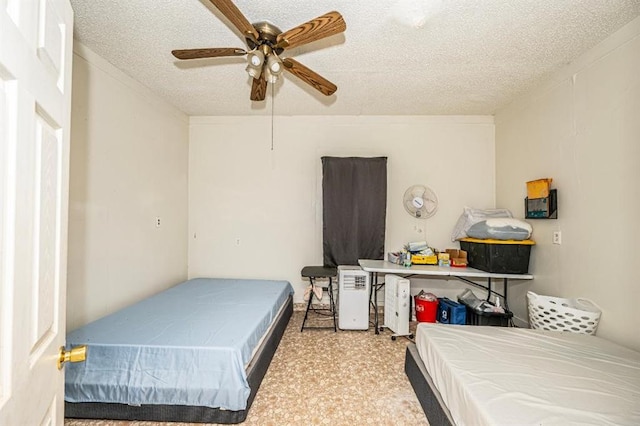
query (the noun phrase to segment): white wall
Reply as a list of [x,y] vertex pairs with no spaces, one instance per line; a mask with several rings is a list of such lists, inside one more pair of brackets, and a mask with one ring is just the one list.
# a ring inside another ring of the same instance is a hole
[[[187,178],[188,156],[188,118],[83,46],[77,44],[74,48],[70,187],[67,324],[70,330],[186,279],[187,243]],[[155,228],[155,216],[161,217],[161,228]]]
[[[501,111],[496,115],[496,151],[497,205],[509,208],[523,216],[523,199],[526,194],[525,181],[545,177],[552,177],[559,196],[559,219],[530,221],[534,227],[534,238],[538,244],[533,250],[531,272],[536,276],[531,289],[539,293],[564,297],[586,296],[600,305],[603,311],[598,334],[632,348],[640,349],[640,308],[640,279],[636,273],[639,260],[640,229],[638,215],[640,208],[640,165],[640,18],[638,18],[556,74],[550,81]],[[516,286],[512,292],[511,305],[517,315],[526,319],[524,299],[528,286]],[[552,230],[562,231],[562,245],[551,245]]]
[[[271,117],[191,117],[190,124],[189,179],[189,276],[252,277],[290,280],[296,290],[295,302],[300,302],[306,285],[299,275],[303,265],[322,265],[321,157],[325,155],[338,156],[388,156],[388,193],[386,251],[398,250],[407,242],[425,239],[435,248],[458,247],[449,240],[452,229],[465,205],[482,208],[494,207],[494,126],[492,117],[344,117],[275,116],[274,121],[274,143],[271,151]],[[438,214],[427,220],[415,220],[404,211],[401,200],[405,190],[412,184],[426,184],[436,191],[440,201]],[[453,280],[449,286],[430,281],[429,286],[441,286],[445,292],[461,287]]]

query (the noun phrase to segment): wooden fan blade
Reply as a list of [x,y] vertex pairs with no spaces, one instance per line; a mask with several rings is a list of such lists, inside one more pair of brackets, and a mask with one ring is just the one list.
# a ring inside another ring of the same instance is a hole
[[265,101],[267,82],[263,72],[258,79],[254,78],[252,82],[252,86],[250,98],[253,101]]
[[198,49],[194,49],[174,50],[171,52],[177,59],[186,60],[190,59],[207,58],[217,57],[238,56],[242,56],[247,53],[244,49],[234,48],[202,48]]
[[337,90],[337,86],[302,64],[295,60],[290,58],[287,58],[283,60],[284,69],[290,72],[325,95],[328,96],[332,95]]
[[332,11],[285,32],[278,34],[276,48],[293,48],[331,36],[346,31],[346,24],[341,14],[335,11]]
[[249,36],[256,40],[260,37],[253,26],[239,10],[231,0],[210,0],[213,5],[239,30],[240,30],[245,37]]

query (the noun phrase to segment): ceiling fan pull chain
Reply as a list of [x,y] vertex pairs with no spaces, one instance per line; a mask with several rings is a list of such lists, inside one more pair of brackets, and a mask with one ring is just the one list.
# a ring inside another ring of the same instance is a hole
[[275,150],[274,149],[274,84],[271,84],[271,151]]

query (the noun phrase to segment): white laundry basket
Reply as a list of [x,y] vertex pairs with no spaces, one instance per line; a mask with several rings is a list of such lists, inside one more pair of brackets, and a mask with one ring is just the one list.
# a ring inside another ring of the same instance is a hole
[[529,321],[532,329],[537,329],[559,331],[564,331],[576,333],[595,335],[601,314],[600,308],[590,300],[583,298],[570,299],[539,295],[529,290],[527,294],[528,304]]

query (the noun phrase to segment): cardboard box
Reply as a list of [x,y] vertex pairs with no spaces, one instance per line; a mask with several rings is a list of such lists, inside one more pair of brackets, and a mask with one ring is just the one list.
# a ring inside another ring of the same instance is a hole
[[549,197],[550,185],[551,187],[552,178],[545,178],[527,182],[527,198],[532,199],[545,198]]
[[439,262],[436,255],[425,255],[413,254],[411,258],[411,260],[412,264],[416,264],[417,265],[422,264],[431,265],[435,265]]
[[456,267],[466,267],[468,263],[468,259],[467,252],[463,250],[455,249],[446,249],[446,251],[449,255],[450,261],[450,265]]

